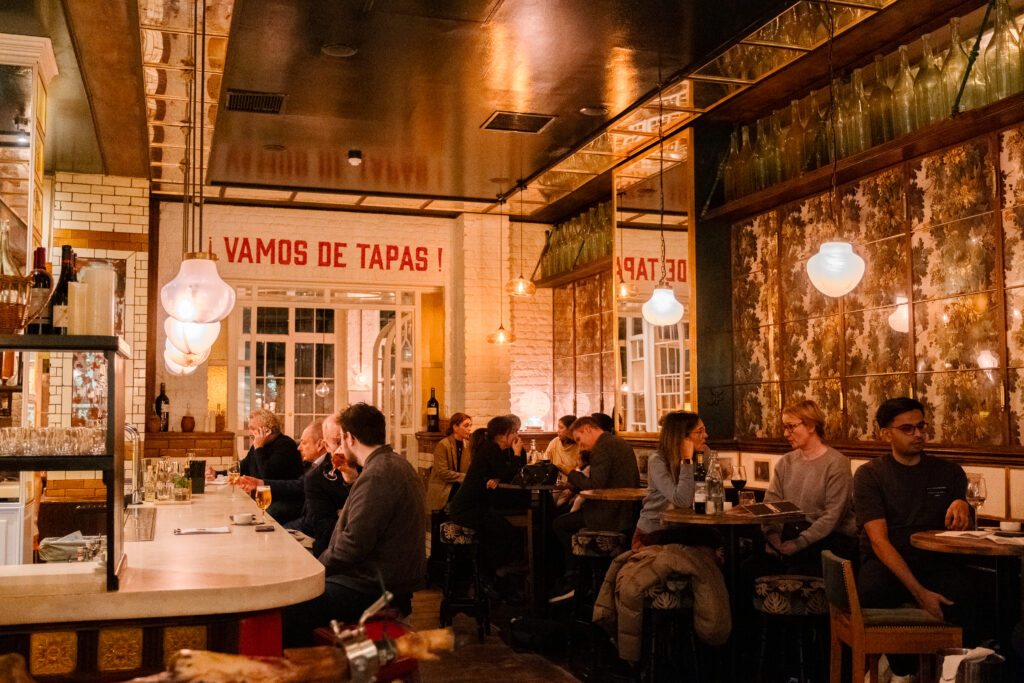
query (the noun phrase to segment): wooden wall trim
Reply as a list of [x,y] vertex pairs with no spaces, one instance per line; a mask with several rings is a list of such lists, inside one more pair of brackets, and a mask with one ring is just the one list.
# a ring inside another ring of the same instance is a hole
[[[973,465],[1024,466],[1024,447],[978,448],[933,444],[926,447],[927,453],[952,459],[962,464]],[[779,440],[737,440],[708,441],[709,447],[715,450],[749,452],[773,454],[783,454],[792,450],[787,442]],[[891,452],[888,444],[879,441],[871,442],[859,442],[829,442],[830,446],[851,458],[872,458],[879,457]]]

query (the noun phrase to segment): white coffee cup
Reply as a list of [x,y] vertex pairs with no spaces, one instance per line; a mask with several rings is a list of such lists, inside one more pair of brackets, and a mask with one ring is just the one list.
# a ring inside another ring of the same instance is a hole
[[230,518],[234,524],[252,524],[255,519],[255,515],[252,513],[235,513],[230,516]]
[[1013,532],[1019,532],[1021,529],[1021,523],[1013,521],[1000,521],[1000,530],[1004,531]]

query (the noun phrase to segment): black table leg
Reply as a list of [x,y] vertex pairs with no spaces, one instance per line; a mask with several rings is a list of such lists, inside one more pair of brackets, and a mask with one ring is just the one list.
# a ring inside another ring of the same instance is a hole
[[534,497],[534,506],[537,512],[537,523],[533,534],[534,574],[534,610],[537,615],[542,616],[546,614],[548,603],[547,568],[547,539],[546,535],[549,528],[549,520],[551,500],[551,492],[544,490],[535,490],[531,493]]

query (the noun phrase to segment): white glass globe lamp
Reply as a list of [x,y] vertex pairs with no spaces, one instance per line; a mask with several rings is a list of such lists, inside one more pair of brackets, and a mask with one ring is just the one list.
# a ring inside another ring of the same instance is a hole
[[211,353],[209,348],[200,353],[182,353],[171,344],[169,340],[165,344],[165,349],[164,354],[165,360],[169,360],[178,365],[184,367],[196,367],[206,361]]
[[852,291],[860,281],[865,271],[865,261],[853,251],[852,244],[845,242],[825,242],[819,247],[819,252],[809,259],[806,266],[808,275],[812,283],[820,292],[830,297],[840,297]]
[[650,298],[642,307],[643,318],[653,325],[660,326],[674,325],[680,321],[684,312],[684,307],[676,298],[672,288],[661,282],[653,291]]
[[221,322],[207,323],[186,323],[179,321],[172,317],[167,317],[164,326],[167,339],[175,349],[183,353],[200,353],[211,348],[219,335],[221,327]]
[[176,376],[186,376],[192,374],[196,370],[198,366],[184,367],[176,363],[172,360],[168,358],[166,353],[164,354],[165,368],[169,374]]
[[161,303],[168,315],[182,322],[191,323],[212,323],[225,319],[235,304],[235,291],[220,278],[216,265],[216,256],[211,252],[194,252],[186,255],[176,277],[161,288]]

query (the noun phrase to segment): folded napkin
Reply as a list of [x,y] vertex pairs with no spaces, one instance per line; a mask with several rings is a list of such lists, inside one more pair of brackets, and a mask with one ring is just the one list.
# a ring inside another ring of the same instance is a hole
[[212,534],[217,534],[230,533],[231,531],[229,526],[222,526],[220,527],[194,528],[176,528],[173,533],[176,535]]
[[1005,536],[1000,536],[993,534],[986,537],[996,543],[1006,545],[1024,545],[1024,537],[1016,536],[1011,537]]
[[966,654],[958,655],[950,655],[943,658],[941,683],[954,682],[959,668],[962,661],[974,661],[984,659],[995,652],[990,649],[982,647],[978,647],[968,651]]
[[985,538],[992,533],[988,530],[980,530],[978,531],[946,531],[936,534],[936,536],[957,537],[964,537]]

